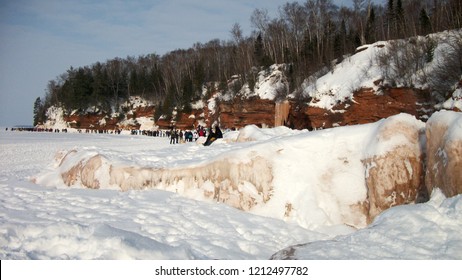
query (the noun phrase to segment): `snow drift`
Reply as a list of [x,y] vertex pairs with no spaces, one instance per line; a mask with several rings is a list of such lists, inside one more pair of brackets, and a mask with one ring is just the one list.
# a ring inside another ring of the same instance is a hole
[[[317,260],[328,259],[342,260],[347,259],[366,259],[370,260],[399,259],[410,259],[414,260],[427,259],[462,259],[462,238],[460,231],[462,224],[462,195],[446,199],[438,188],[432,195],[431,200],[427,203],[416,205],[403,205],[386,210],[367,228],[359,230],[352,234],[337,237],[333,239],[306,243],[288,247],[274,254],[271,259],[313,259]],[[446,240],[451,240],[449,245]]]
[[260,129],[254,126],[247,127],[238,134],[233,134],[235,143],[218,142],[208,148],[196,146],[202,154],[202,160],[188,161],[183,164],[164,162],[162,166],[152,166],[147,162],[139,161],[135,164],[113,156],[111,150],[75,149],[60,154],[53,168],[36,178],[36,182],[46,185],[56,184],[56,177],[66,186],[84,186],[90,188],[117,188],[124,191],[135,189],[155,188],[178,193],[191,198],[224,203],[240,209],[261,215],[295,222],[306,228],[346,224],[358,228],[364,227],[381,211],[395,205],[414,202],[421,184],[422,169],[421,162],[422,151],[419,137],[425,125],[410,115],[401,114],[376,123],[318,131],[294,131],[286,128]]

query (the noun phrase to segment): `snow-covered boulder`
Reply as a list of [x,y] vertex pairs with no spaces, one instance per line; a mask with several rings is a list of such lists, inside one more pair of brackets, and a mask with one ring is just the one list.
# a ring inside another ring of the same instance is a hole
[[101,169],[104,168],[103,163],[104,158],[98,154],[87,153],[86,151],[71,150],[67,153],[59,152],[55,160],[59,161],[58,168],[62,171],[61,176],[64,183],[68,186],[74,185],[78,182],[87,188],[98,189],[102,186],[100,181],[105,177],[99,175],[102,173]]
[[367,152],[369,155],[364,161],[366,168],[366,184],[368,191],[369,213],[369,219],[371,220],[384,210],[396,205],[406,204],[415,202],[421,188],[424,188],[423,180],[424,174],[423,159],[424,153],[421,139],[423,135],[425,124],[408,115],[402,114],[390,118],[380,123],[377,128],[376,134],[370,141],[367,147]]
[[[223,157],[195,166],[175,168],[155,168],[139,166],[129,166],[119,163],[115,160],[111,161],[106,157],[94,151],[78,150],[73,149],[66,153],[59,152],[55,159],[57,172],[66,186],[81,186],[93,189],[105,188],[118,189],[124,191],[151,188],[163,189],[168,191],[180,193],[194,198],[214,200],[242,210],[249,210],[258,204],[263,204],[271,198],[273,174],[270,163],[267,159],[255,154],[244,159],[239,157]],[[43,177],[37,182],[50,180]]]
[[440,188],[446,196],[450,197],[462,193],[462,113],[450,111],[442,111],[434,113],[427,123],[426,127],[427,147],[426,185],[429,193],[435,188]]

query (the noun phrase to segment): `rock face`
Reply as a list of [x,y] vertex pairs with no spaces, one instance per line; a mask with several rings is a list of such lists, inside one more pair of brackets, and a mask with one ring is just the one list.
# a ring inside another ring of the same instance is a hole
[[431,193],[434,188],[440,188],[447,197],[450,197],[462,193],[462,113],[447,111],[441,111],[434,114],[431,119],[427,122],[426,129],[426,136],[427,140],[426,147],[427,152],[426,183],[428,192]]
[[271,100],[252,98],[253,99],[241,100],[230,103],[220,103],[218,113],[221,126],[225,128],[241,128],[248,125],[253,124],[263,127],[274,127],[275,117],[275,103]]
[[[247,99],[236,98],[232,101],[219,103],[215,115],[205,108],[202,115],[208,116],[204,120],[208,125],[218,120],[223,128],[241,128],[253,124],[263,127],[271,127],[284,125],[297,129],[308,129],[331,128],[337,126],[371,123],[401,113],[406,113],[414,116],[418,119],[425,120],[433,113],[433,102],[426,91],[408,88],[393,88],[383,89],[381,93],[377,93],[372,89],[367,89],[358,90],[354,95],[354,100],[338,104],[332,111],[293,101],[276,102],[272,100],[255,98]],[[200,112],[194,111],[195,118],[191,119],[189,115],[185,116],[180,116],[176,126],[187,129],[194,125],[194,120],[199,118]],[[162,123],[161,128],[166,124]]]
[[357,91],[354,95],[354,100],[345,102],[337,105],[332,111],[312,106],[303,106],[302,108],[293,105],[289,115],[289,122],[293,128],[302,129],[329,128],[337,126],[371,123],[400,113],[407,113],[414,116],[419,119],[426,120],[433,112],[432,107],[433,103],[428,93],[421,90],[406,88],[393,88],[385,89],[379,94],[368,88]]
[[[136,118],[153,118],[154,114],[155,108],[154,106],[141,106],[134,108],[122,118],[122,116],[110,116],[104,112],[100,111],[88,113],[82,113],[76,112],[72,114],[64,116],[64,120],[68,123],[71,128],[80,129],[103,130],[128,129],[139,129],[141,125],[136,123]],[[122,120],[126,117],[127,120],[133,120],[133,122],[127,122],[123,123]]]

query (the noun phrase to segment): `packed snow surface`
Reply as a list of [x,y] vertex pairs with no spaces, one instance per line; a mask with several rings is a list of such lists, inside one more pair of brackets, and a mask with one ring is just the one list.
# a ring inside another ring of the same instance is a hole
[[[364,172],[364,167],[350,163],[346,159],[361,159],[365,154],[357,154],[355,145],[365,145],[380,124],[347,127],[315,132],[295,131],[284,128],[271,129],[245,128],[246,141],[238,142],[227,141],[239,137],[235,131],[225,135],[224,139],[207,148],[193,143],[170,145],[167,138],[122,135],[59,133],[0,132],[0,258],[5,259],[267,259],[277,252],[292,245],[310,243],[323,249],[296,251],[299,258],[422,259],[462,259],[462,218],[462,197],[458,196],[447,199],[436,191],[429,203],[392,208],[376,218],[373,224],[358,230],[338,223],[335,213],[339,210],[339,201],[331,198],[343,193],[350,200],[365,195],[360,192],[348,193],[352,185],[360,183],[351,180],[358,171]],[[284,185],[297,191],[293,194],[277,187],[268,205],[246,212],[197,196],[187,196],[180,192],[152,189],[121,191],[116,188],[92,190],[76,185],[67,188],[56,174],[56,153],[73,149],[87,153],[102,154],[113,162],[134,166],[167,167],[182,168],[204,163],[216,158],[257,154],[272,156],[276,150],[280,159],[274,162],[275,187]],[[315,173],[323,170],[323,166],[300,164],[294,154],[306,155],[307,143],[315,157],[324,156],[324,164],[336,159],[333,181],[345,181],[345,189],[338,189],[334,183],[325,191],[311,190],[317,198],[303,207],[303,201],[298,201],[293,210],[303,212],[286,219],[281,208],[288,199],[297,200],[294,196],[300,195],[301,187],[312,179],[316,181],[326,177]],[[293,173],[283,173],[283,165],[289,165]],[[348,172],[353,172],[353,177],[348,177]],[[398,119],[408,119],[401,115]]]

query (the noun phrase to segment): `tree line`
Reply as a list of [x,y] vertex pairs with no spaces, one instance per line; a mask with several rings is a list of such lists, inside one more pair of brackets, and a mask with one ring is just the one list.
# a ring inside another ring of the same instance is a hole
[[[338,7],[330,0],[308,0],[304,2],[288,2],[280,7],[278,15],[272,19],[266,9],[255,9],[250,18],[253,30],[249,36],[245,36],[239,23],[235,23],[230,30],[230,38],[226,40],[214,39],[206,43],[196,43],[191,48],[172,51],[161,56],[156,54],[141,55],[137,57],[115,58],[88,66],[76,68],[72,67],[55,79],[48,82],[45,97],[37,99],[34,105],[34,125],[45,120],[45,110],[52,105],[59,105],[68,110],[84,110],[90,107],[94,107],[109,113],[118,113],[120,109],[119,105],[131,96],[140,96],[156,104],[156,118],[163,114],[170,114],[175,107],[183,111],[189,111],[191,102],[206,97],[216,90],[228,93],[232,96],[237,95],[244,84],[248,84],[251,91],[257,80],[258,72],[267,68],[273,64],[285,64],[289,85],[283,96],[298,90],[305,79],[323,69],[330,69],[346,55],[353,53],[358,46],[381,40],[404,38],[447,30],[461,28],[462,24],[462,4],[460,0],[389,0],[383,5],[376,5],[366,0],[353,0],[352,7]],[[232,77],[234,83],[228,83]]]

